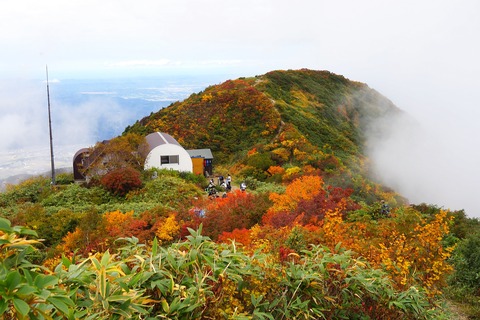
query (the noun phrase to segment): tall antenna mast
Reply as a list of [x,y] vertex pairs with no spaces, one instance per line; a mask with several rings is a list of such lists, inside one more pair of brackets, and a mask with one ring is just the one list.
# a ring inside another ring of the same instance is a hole
[[48,69],[48,65],[46,65],[46,70],[47,90],[48,110],[49,129],[50,143],[50,148],[51,168],[51,185],[56,185],[55,178],[54,155],[53,148],[52,124],[51,123],[51,114],[50,99],[49,88]]

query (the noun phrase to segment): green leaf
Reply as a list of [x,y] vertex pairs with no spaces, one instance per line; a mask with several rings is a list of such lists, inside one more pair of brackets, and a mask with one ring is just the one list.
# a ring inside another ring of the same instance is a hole
[[256,318],[261,319],[269,319],[273,320],[275,319],[271,314],[254,310],[253,314]]
[[53,286],[57,284],[58,282],[58,278],[52,275],[48,275],[44,276],[42,275],[38,275],[35,279],[35,281],[34,282],[37,287],[42,289],[49,286]]
[[65,299],[70,300],[66,298],[61,299],[59,298],[51,297],[47,299],[47,301],[53,304],[57,309],[63,313],[63,315],[68,315],[69,311],[68,305],[65,303]]
[[389,304],[390,309],[393,306],[400,309],[404,311],[408,311],[407,310],[404,304],[398,301],[393,301],[389,302]]
[[101,266],[100,262],[94,257],[92,257],[91,260],[96,270],[100,270]]
[[38,235],[36,231],[26,228],[23,228],[20,230],[20,234],[23,235],[29,235],[37,237]]
[[89,310],[87,309],[84,310],[75,312],[74,315],[74,319],[83,319],[89,312]]
[[126,295],[110,295],[106,300],[110,302],[123,302],[127,301],[131,299],[131,297]]
[[23,285],[21,288],[16,291],[16,294],[20,296],[24,296],[29,295],[36,291],[36,289],[34,287],[26,285]]
[[13,301],[14,307],[18,312],[24,316],[26,316],[30,310],[30,306],[24,301],[20,299],[16,298],[14,298]]
[[8,274],[5,280],[5,283],[8,291],[12,291],[22,282],[22,278],[18,271],[13,271]]
[[171,303],[170,304],[169,309],[169,313],[171,313],[171,314],[178,310],[181,306],[181,303],[178,297],[175,297]]
[[164,311],[165,312],[168,314],[169,312],[169,308],[170,310],[168,303],[165,299],[162,299],[161,304],[162,304],[162,308]]
[[100,262],[102,266],[107,266],[110,260],[110,254],[108,250],[107,250],[102,257],[101,262]]
[[63,265],[68,269],[69,267],[72,263],[65,255],[62,255],[62,256],[61,260]]
[[172,278],[170,277],[157,280],[151,282],[151,287],[152,289],[156,287],[159,291],[160,289],[161,294],[165,296],[172,292],[173,292],[174,282]]
[[99,291],[102,298],[105,299],[107,295],[107,282],[106,271],[104,266],[102,266],[100,271],[99,280]]
[[152,257],[155,257],[157,255],[158,249],[158,242],[156,237],[155,237],[153,242],[151,251],[152,253]]
[[12,231],[11,226],[11,222],[8,220],[4,218],[0,218],[0,230],[7,231],[5,232],[10,232]]
[[2,314],[6,311],[8,304],[6,299],[0,299],[0,315]]

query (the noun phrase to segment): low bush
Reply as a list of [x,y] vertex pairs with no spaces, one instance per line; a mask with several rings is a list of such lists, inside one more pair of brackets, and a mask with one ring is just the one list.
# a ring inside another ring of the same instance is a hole
[[102,177],[100,181],[102,185],[109,191],[113,194],[119,196],[125,196],[129,192],[136,189],[140,188],[142,185],[141,176],[140,172],[130,167],[125,167],[123,168],[116,169],[106,174]]

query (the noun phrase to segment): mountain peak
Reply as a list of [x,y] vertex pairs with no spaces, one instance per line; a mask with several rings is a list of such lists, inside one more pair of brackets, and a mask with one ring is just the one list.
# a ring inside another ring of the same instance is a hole
[[[210,148],[219,162],[230,162],[244,155],[253,148],[271,153],[273,159],[280,158],[282,162],[312,162],[315,155],[333,153],[343,161],[365,155],[366,137],[371,127],[377,119],[401,112],[393,103],[365,84],[353,81],[328,71],[302,70],[278,70],[254,77],[229,80],[217,85],[212,85],[180,102],[176,102],[127,128],[126,132],[146,134],[156,131],[168,132],[187,148]],[[284,141],[291,141],[292,145]]]

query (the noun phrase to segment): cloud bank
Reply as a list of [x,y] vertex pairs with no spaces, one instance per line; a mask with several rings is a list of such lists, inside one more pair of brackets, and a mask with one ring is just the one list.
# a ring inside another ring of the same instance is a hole
[[410,203],[426,203],[453,210],[459,210],[464,209],[469,217],[480,217],[480,206],[477,198],[480,187],[480,151],[478,147],[477,137],[474,133],[473,124],[479,118],[469,118],[473,115],[456,115],[433,108],[427,108],[432,113],[417,113],[415,118],[411,113],[394,119],[390,119],[380,124],[387,129],[387,134],[380,138],[372,138],[370,142],[370,155],[373,165],[373,170],[381,181],[409,199]]
[[[35,174],[50,170],[50,154],[46,84],[41,81],[19,81],[0,81],[0,88],[0,136],[0,179],[17,174],[31,173]],[[112,136],[119,134],[134,116],[133,111],[125,110],[111,100],[103,97],[94,96],[90,99],[77,105],[61,103],[53,97],[51,100],[52,126],[56,167],[71,167],[71,162],[74,154],[79,148],[91,146],[99,140],[99,133],[112,132]]]

